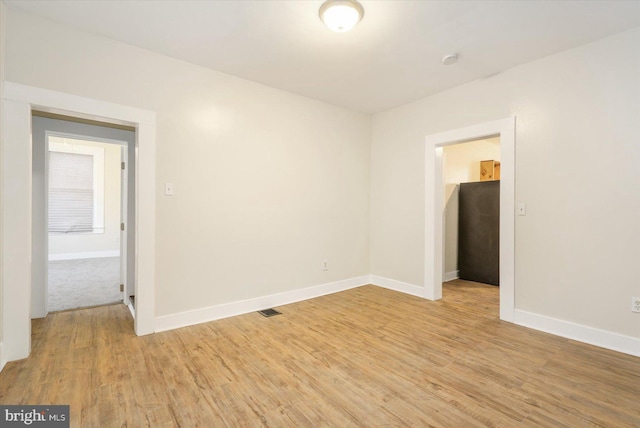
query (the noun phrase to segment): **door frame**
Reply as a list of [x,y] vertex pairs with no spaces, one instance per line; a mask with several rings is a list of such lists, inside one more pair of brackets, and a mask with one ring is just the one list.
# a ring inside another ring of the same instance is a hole
[[[120,173],[121,180],[120,191],[120,222],[126,226],[120,230],[120,280],[123,287],[122,292],[122,302],[131,309],[128,293],[128,278],[127,269],[131,267],[127,264],[128,234],[128,214],[127,210],[128,206],[128,165],[129,161],[128,156],[128,146],[126,143],[121,146],[121,153],[120,158],[121,162]],[[135,316],[135,312],[131,313]]]
[[425,265],[425,297],[431,300],[442,299],[443,259],[444,182],[443,177],[443,147],[499,135],[501,156],[500,217],[500,319],[510,322],[514,322],[515,298],[515,131],[516,117],[507,118],[429,135],[425,139]]
[[[53,130],[45,130],[45,151],[49,152],[50,137],[55,137],[72,139],[84,141],[92,144],[92,142],[109,144],[120,147],[120,162],[129,162],[128,155],[129,151],[128,148],[129,142],[123,140],[108,138],[94,136],[90,134],[81,134],[70,132],[64,132]],[[124,284],[126,291],[127,281],[127,243],[128,235],[125,230],[119,232],[120,268],[120,283]],[[127,194],[128,188],[127,175],[126,171],[121,169],[119,163],[118,167],[121,178],[121,185],[119,190],[120,208],[120,222],[127,224]],[[44,307],[44,314],[36,314],[32,313],[32,318],[38,318],[46,316],[49,312],[48,301],[48,293],[49,289],[48,278],[48,268],[46,264],[44,268],[45,273],[44,284],[44,302],[40,305],[32,305],[33,312],[35,307]],[[45,213],[44,224],[45,235],[43,241],[46,247],[41,250],[46,253],[44,259],[47,265],[49,258],[48,243],[49,239],[48,232],[48,209]],[[44,185],[45,207],[48,207],[48,189],[49,163],[48,156],[45,156],[44,167],[44,175],[45,173]],[[129,300],[125,300],[124,291],[122,300],[126,305]],[[32,287],[35,285],[32,280]],[[32,295],[32,299],[37,298]],[[35,234],[36,230],[31,232]]]
[[2,100],[2,191],[1,197],[2,249],[2,360],[10,361],[28,357],[31,349],[31,252],[32,220],[31,203],[32,193],[31,184],[32,166],[31,119],[32,109],[40,111],[134,127],[136,134],[136,256],[136,312],[134,328],[137,335],[154,333],[155,301],[155,153],[156,112],[5,81]]

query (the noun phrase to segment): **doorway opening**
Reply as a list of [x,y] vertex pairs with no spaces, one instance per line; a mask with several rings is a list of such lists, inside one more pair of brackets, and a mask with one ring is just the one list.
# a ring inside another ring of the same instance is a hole
[[485,139],[451,145],[443,148],[444,214],[444,283],[459,278],[476,282],[499,285],[499,193],[500,171],[500,141],[499,136]]
[[447,298],[447,293],[453,291],[467,293],[475,308],[479,305],[488,308],[498,317],[499,297],[499,290],[492,286],[499,286],[499,226],[500,156],[500,141],[499,136],[451,145],[443,147],[443,177],[444,187],[443,240],[443,298]]
[[500,140],[500,150],[499,229],[499,285],[500,319],[513,323],[515,300],[515,272],[514,268],[515,236],[514,226],[515,222],[515,116],[507,119],[494,121],[426,136],[425,165],[425,204],[425,297],[434,300],[442,298],[442,285],[445,274],[445,227],[445,183],[443,175],[443,155],[445,147],[467,142],[496,137]]
[[41,318],[52,312],[124,302],[135,316],[130,297],[135,294],[135,222],[135,187],[134,164],[131,160],[135,154],[135,129],[98,122],[80,121],[70,117],[33,111],[32,193],[33,197],[32,233],[32,318]]
[[91,141],[83,137],[71,138],[48,134],[48,219],[48,312],[105,305],[124,301],[124,285],[126,281],[126,267],[122,270],[121,245],[126,246],[126,235],[121,236],[121,226],[126,220],[126,212],[121,210],[122,157],[126,152],[126,142]]

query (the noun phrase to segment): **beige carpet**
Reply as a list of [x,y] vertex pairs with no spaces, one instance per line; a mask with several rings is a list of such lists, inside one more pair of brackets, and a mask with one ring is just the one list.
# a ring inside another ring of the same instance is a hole
[[119,290],[120,278],[120,257],[110,257],[108,258],[79,259],[73,260],[50,261],[48,276],[49,281],[48,288],[49,293],[48,308],[49,312],[113,303],[123,301]]

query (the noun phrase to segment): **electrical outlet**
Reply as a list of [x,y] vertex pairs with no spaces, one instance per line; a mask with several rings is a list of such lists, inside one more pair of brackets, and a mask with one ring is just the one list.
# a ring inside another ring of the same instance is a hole
[[640,313],[640,297],[632,297],[632,312]]
[[322,265],[322,271],[328,271],[329,269],[328,264],[328,260],[323,260]]

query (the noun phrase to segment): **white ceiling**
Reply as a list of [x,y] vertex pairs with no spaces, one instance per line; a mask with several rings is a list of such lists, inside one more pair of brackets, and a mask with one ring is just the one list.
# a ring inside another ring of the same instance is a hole
[[[317,17],[322,0],[168,1],[111,0],[45,1],[5,1],[10,6],[153,51],[274,87],[359,111],[371,113],[382,111],[473,80],[493,75],[509,68],[640,25],[640,1],[445,1],[361,0],[366,15],[355,29],[346,33],[332,33]],[[460,55],[458,64],[447,66],[441,64],[442,55],[454,52]]]

